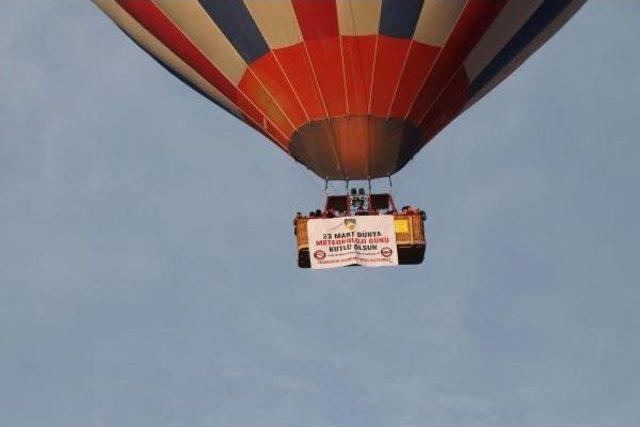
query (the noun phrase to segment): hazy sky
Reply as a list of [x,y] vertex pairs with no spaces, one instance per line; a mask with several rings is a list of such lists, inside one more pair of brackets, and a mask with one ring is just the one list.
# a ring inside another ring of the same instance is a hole
[[183,85],[142,52],[87,0],[0,0],[0,427],[305,426],[525,426],[548,427],[597,426],[630,427],[640,425],[640,203],[639,199],[640,3],[636,0],[593,0],[548,44],[506,82],[447,129],[395,178],[397,202],[422,206],[428,211],[430,242],[427,260],[421,267],[316,272],[297,270],[291,223],[293,212],[317,207],[322,198],[322,183],[261,137]]

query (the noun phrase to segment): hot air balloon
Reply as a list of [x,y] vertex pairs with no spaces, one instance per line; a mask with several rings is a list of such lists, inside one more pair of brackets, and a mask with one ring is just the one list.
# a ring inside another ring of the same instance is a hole
[[[188,85],[253,128],[324,180],[350,181],[389,177],[404,167],[415,154],[455,118],[499,84],[564,25],[587,0],[92,0],[137,44]],[[351,208],[371,214],[376,210],[397,211],[388,195],[368,195],[364,204],[358,191],[328,199],[325,211],[355,219]],[[397,236],[410,228],[409,246],[418,252],[404,260],[398,243],[389,245],[395,263],[421,263],[425,244],[422,215],[417,213],[419,221],[412,217],[407,226],[395,224]],[[311,242],[305,222],[323,222],[304,217],[297,225],[299,255],[313,265],[330,261],[331,254],[321,250],[314,262],[314,253],[320,249],[301,246],[301,237]],[[357,253],[351,261],[362,261]],[[341,218],[328,218],[334,223]]]

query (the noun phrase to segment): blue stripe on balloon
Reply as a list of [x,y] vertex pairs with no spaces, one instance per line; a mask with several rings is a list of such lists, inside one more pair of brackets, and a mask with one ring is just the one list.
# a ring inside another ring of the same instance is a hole
[[469,86],[469,98],[477,93],[508,65],[519,54],[534,40],[536,36],[555,20],[569,5],[574,0],[546,0],[536,11],[523,26]]
[[380,33],[387,36],[406,39],[412,38],[423,6],[424,0],[382,0],[382,6],[380,24]]
[[255,60],[266,54],[269,50],[268,45],[242,0],[199,0],[201,5],[225,35],[247,64],[251,64]]

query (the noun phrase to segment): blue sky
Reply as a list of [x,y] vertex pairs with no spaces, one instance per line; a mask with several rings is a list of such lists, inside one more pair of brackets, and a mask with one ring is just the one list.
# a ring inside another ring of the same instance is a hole
[[419,267],[311,272],[296,269],[291,220],[294,211],[314,208],[322,201],[322,183],[258,135],[181,84],[131,43],[88,1],[3,0],[0,4],[0,364],[0,426],[135,426],[640,426],[640,262],[638,135],[640,4],[634,0],[593,0],[519,71],[437,137],[395,178],[396,200],[426,208],[430,241],[426,263]]

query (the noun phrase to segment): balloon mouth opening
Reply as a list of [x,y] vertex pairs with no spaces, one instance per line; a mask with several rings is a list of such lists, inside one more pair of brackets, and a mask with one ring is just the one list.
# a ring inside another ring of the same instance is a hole
[[298,129],[292,138],[289,150],[293,157],[323,179],[336,180],[362,180],[388,177],[403,168],[422,146],[423,139],[419,130],[411,123],[399,119],[368,116],[351,116],[314,121],[307,124]]

